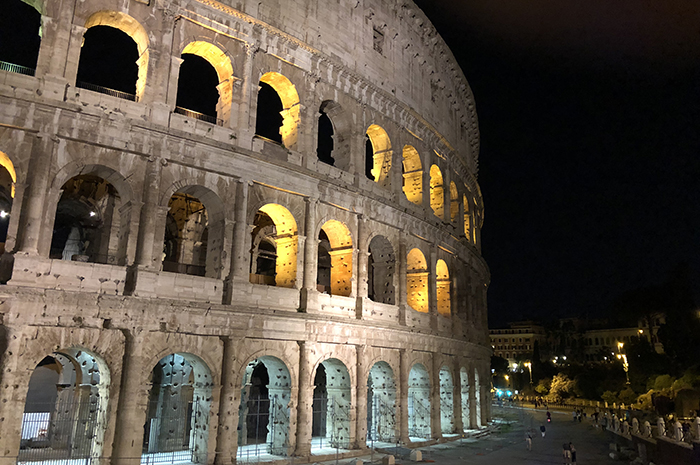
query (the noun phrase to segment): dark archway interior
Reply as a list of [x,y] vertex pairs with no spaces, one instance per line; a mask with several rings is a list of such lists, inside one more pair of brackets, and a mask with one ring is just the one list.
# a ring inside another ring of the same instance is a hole
[[138,66],[136,62],[139,57],[138,49],[134,40],[121,30],[108,26],[93,26],[84,33],[84,41],[81,52],[77,77],[78,82],[91,84],[131,94],[136,94],[136,83],[138,79]]
[[218,75],[214,67],[205,59],[197,55],[191,54],[182,54],[183,61],[180,67],[178,82],[178,89],[176,106],[207,115],[216,118],[217,114],[217,104],[219,99],[219,95],[217,87],[218,83]]
[[6,62],[32,68],[36,67],[41,39],[41,15],[35,8],[19,0],[2,0],[2,14],[0,14],[0,61]]
[[331,286],[331,259],[330,252],[331,248],[329,239],[324,230],[321,230],[319,237],[317,269],[317,287],[320,292],[330,294]]
[[318,160],[329,165],[333,166],[336,160],[332,157],[332,153],[334,146],[334,142],[333,137],[334,131],[332,123],[327,114],[322,110],[319,117],[318,124],[318,143],[317,152]]
[[258,362],[254,368],[251,376],[249,397],[248,402],[248,410],[246,420],[248,444],[255,444],[266,442],[268,432],[270,403],[268,386],[269,384],[269,377],[268,370],[262,362]]
[[322,364],[318,366],[314,380],[313,406],[312,433],[312,437],[326,436],[327,424],[326,420],[328,399],[327,398],[326,375],[325,367]]
[[365,142],[365,174],[368,179],[375,181],[375,177],[372,173],[372,169],[374,168],[374,149],[370,138],[366,135]]
[[283,139],[279,131],[283,121],[281,113],[283,110],[283,104],[278,94],[271,86],[264,82],[260,82],[258,95],[256,125],[256,134],[281,144]]

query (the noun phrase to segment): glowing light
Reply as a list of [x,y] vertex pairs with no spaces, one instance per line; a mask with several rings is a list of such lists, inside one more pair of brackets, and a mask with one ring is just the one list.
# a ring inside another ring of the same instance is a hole
[[9,215],[6,211],[2,210],[1,212],[0,210],[0,218],[5,218]]
[[96,212],[92,211],[90,211],[89,214],[90,217],[94,217],[96,216]]

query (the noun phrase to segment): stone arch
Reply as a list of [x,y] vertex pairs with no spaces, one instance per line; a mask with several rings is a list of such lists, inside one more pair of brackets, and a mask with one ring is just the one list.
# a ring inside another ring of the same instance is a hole
[[428,286],[428,279],[429,273],[426,260],[421,250],[417,248],[412,248],[407,255],[407,304],[416,311],[423,313],[428,313],[429,309]]
[[[260,82],[264,83],[272,87],[279,97],[282,103],[282,123],[279,130],[282,140],[282,144],[287,148],[295,148],[298,136],[298,128],[300,120],[300,106],[299,97],[296,89],[289,79],[280,73],[273,72],[269,72],[260,77]],[[257,114],[258,119],[263,115]]]
[[396,267],[396,263],[394,251],[392,245],[386,237],[381,235],[375,235],[371,240],[368,247],[369,254],[368,259],[368,296],[372,301],[391,305],[395,305],[395,297],[394,278]]
[[0,151],[0,254],[5,251],[5,244],[8,232],[14,196],[15,196],[15,187],[17,179],[17,175],[13,164],[11,160],[4,152]]
[[18,459],[22,461],[49,461],[58,457],[74,460],[92,460],[102,456],[107,419],[109,395],[110,373],[104,360],[91,352],[78,347],[57,350],[39,362],[33,372],[28,384],[21,430],[21,443]]
[[264,355],[251,359],[246,365],[241,387],[241,399],[238,432],[238,457],[268,453],[280,456],[286,456],[289,444],[289,405],[291,398],[292,379],[288,367],[280,358],[270,355]]
[[461,403],[461,413],[462,419],[463,429],[466,430],[471,426],[470,411],[470,407],[471,403],[470,399],[470,395],[469,374],[467,368],[463,367],[460,370],[460,381]]
[[450,276],[447,264],[444,260],[440,259],[436,262],[437,308],[439,314],[445,317],[450,317],[451,313],[451,285]]
[[451,180],[450,185],[450,220],[453,224],[458,219],[459,209],[459,195],[457,187],[455,182]]
[[442,434],[451,434],[455,432],[454,411],[454,385],[452,371],[449,367],[443,365],[440,369],[439,373],[440,389],[440,407],[441,429]]
[[367,442],[377,441],[394,443],[397,438],[396,403],[396,380],[391,366],[385,360],[374,363],[369,371],[367,382]]
[[350,448],[350,431],[352,404],[351,394],[352,380],[346,365],[337,358],[328,358],[317,365],[314,378],[314,392],[312,406],[312,449],[329,447],[346,449]]
[[218,46],[206,41],[200,40],[196,40],[188,43],[182,48],[181,55],[189,54],[197,56],[207,61],[216,72],[218,80],[216,88],[219,98],[216,107],[216,113],[219,120],[226,122],[229,116],[232,101],[233,85],[233,68],[231,60],[227,53]]
[[[352,120],[351,116],[340,104],[333,100],[324,100],[319,108],[320,118],[326,115],[332,127],[332,150],[329,154],[332,159],[332,165],[342,170],[346,171],[350,170],[351,162],[350,151],[350,135],[352,131]],[[320,147],[321,129],[319,125],[319,149]],[[319,152],[319,160],[321,160],[321,155]]]
[[172,353],[160,359],[151,371],[149,396],[146,420],[144,427],[143,452],[142,461],[174,460],[186,460],[196,464],[206,462],[208,449],[208,430],[212,398],[213,383],[211,370],[201,358],[189,353]]
[[436,165],[432,165],[430,169],[430,202],[431,208],[436,216],[440,218],[444,218],[444,205],[445,201],[444,196],[443,177],[440,168]]
[[365,164],[367,177],[381,185],[387,187],[390,185],[390,173],[392,162],[392,152],[391,142],[388,135],[384,129],[376,124],[371,124],[366,131],[367,140],[366,147],[366,159]]
[[92,14],[86,21],[85,25],[86,31],[95,26],[107,26],[115,28],[123,32],[133,39],[136,44],[138,53],[137,65],[138,67],[138,77],[136,83],[136,90],[135,97],[138,102],[142,97],[145,89],[148,69],[149,57],[149,49],[150,43],[147,32],[141,24],[134,18],[124,13],[115,11],[104,10]]
[[408,381],[408,423],[409,437],[414,438],[429,439],[431,436],[431,425],[430,378],[429,373],[425,366],[420,363],[415,363],[410,370]]
[[473,222],[472,217],[472,211],[470,207],[470,198],[465,194],[463,197],[464,214],[463,218],[464,226],[464,234],[469,242],[473,242],[473,235],[472,226]]
[[50,244],[49,257],[61,259],[124,265],[127,259],[127,250],[132,210],[121,207],[128,204],[133,194],[130,184],[122,175],[113,169],[103,165],[82,165],[72,164],[64,167],[58,172],[53,181],[54,192],[61,192],[60,197],[56,198],[55,211],[53,218],[53,234]]
[[331,295],[337,295],[349,297],[352,293],[353,257],[354,251],[352,237],[348,227],[343,223],[337,220],[328,220],[321,226],[318,237],[320,242],[319,247],[319,269],[317,275],[322,280],[326,271],[322,266],[322,255],[324,251],[323,247],[327,247],[326,252],[330,259],[330,280],[329,285],[330,289],[327,289]]
[[[210,189],[201,185],[178,182],[167,191],[172,192],[167,203],[169,210],[167,214],[163,253],[163,271],[167,271],[209,277],[217,279],[221,277],[223,249],[225,230],[225,220],[224,205],[219,196]],[[174,231],[178,235],[173,237]]]
[[250,279],[252,283],[272,285],[280,287],[293,288],[296,283],[298,243],[297,223],[289,210],[281,205],[269,203],[260,207],[253,221],[254,228],[252,232],[251,261]]
[[423,179],[423,170],[420,156],[415,148],[410,145],[405,145],[403,149],[402,163],[403,173],[403,191],[407,199],[411,202],[417,205],[422,205]]

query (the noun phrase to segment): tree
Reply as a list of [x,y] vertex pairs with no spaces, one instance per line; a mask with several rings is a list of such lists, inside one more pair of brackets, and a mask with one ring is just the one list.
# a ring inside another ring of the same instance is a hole
[[547,400],[557,402],[559,402],[574,395],[576,381],[570,379],[566,374],[560,373],[553,377],[549,392],[547,396]]

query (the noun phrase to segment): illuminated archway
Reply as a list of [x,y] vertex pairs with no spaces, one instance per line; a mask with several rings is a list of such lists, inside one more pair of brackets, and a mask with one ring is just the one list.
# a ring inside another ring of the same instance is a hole
[[457,219],[459,211],[459,197],[457,188],[455,182],[451,181],[450,184],[450,221],[454,223]]
[[463,222],[464,220],[464,234],[468,241],[472,243],[472,215],[470,205],[470,200],[468,196],[464,194],[463,198],[464,212]]
[[[296,146],[298,135],[298,127],[300,119],[300,112],[299,97],[295,87],[284,75],[274,72],[270,72],[265,74],[260,78],[260,82],[269,85],[276,92],[280,99],[282,104],[282,109],[281,113],[282,119],[282,123],[279,130],[282,140],[282,144],[287,148],[292,148]],[[258,119],[266,115],[257,114]]]
[[407,258],[407,304],[416,311],[423,313],[428,313],[429,309],[428,288],[428,276],[429,274],[426,260],[422,252],[419,249],[415,248],[409,251]]
[[337,359],[331,357],[318,365],[314,379],[314,390],[312,406],[312,449],[316,449],[328,447],[348,449],[350,446],[351,380],[348,370],[344,363]]
[[389,174],[391,169],[392,161],[392,148],[388,135],[385,130],[376,124],[371,124],[367,130],[367,134],[366,167],[368,168],[367,177],[384,186],[388,186],[390,182]]
[[16,174],[14,166],[8,156],[4,153],[0,151],[0,253],[4,252],[5,243],[7,235],[15,190]]
[[124,13],[115,11],[100,11],[90,16],[85,24],[86,31],[95,26],[107,26],[118,29],[128,35],[135,42],[138,53],[138,57],[136,61],[138,68],[138,76],[135,87],[135,97],[138,102],[142,96],[146,85],[149,57],[149,43],[148,34],[141,24],[134,18]]
[[431,437],[431,420],[430,383],[430,377],[428,372],[424,365],[417,363],[411,368],[408,381],[408,425],[409,437],[414,438],[426,439]]
[[444,218],[444,205],[445,201],[444,196],[443,179],[441,171],[437,165],[432,165],[430,169],[430,204],[434,214],[440,218]]
[[450,434],[454,432],[454,397],[453,392],[454,388],[453,379],[451,371],[447,366],[442,366],[439,373],[440,389],[440,406],[441,430],[443,434]]
[[296,221],[291,213],[283,206],[276,204],[266,204],[259,209],[255,216],[252,237],[250,282],[257,284],[265,284],[288,288],[294,288],[296,281],[298,240]]
[[437,261],[436,267],[437,289],[437,308],[439,314],[445,317],[449,317],[451,313],[451,300],[450,296],[451,292],[451,288],[449,272],[447,265],[444,260],[441,259]]
[[423,175],[422,166],[420,157],[416,149],[410,145],[406,145],[403,149],[403,159],[402,163],[403,175],[403,191],[407,199],[411,202],[418,205],[422,205]]
[[397,428],[395,407],[396,403],[396,385],[393,371],[388,363],[380,360],[371,367],[367,381],[367,441],[395,442],[397,434]]
[[329,220],[322,227],[318,238],[322,240],[326,237],[329,244],[329,249],[327,252],[330,257],[330,295],[350,296],[352,292],[353,252],[353,247],[352,238],[349,230],[346,225],[336,220]]

